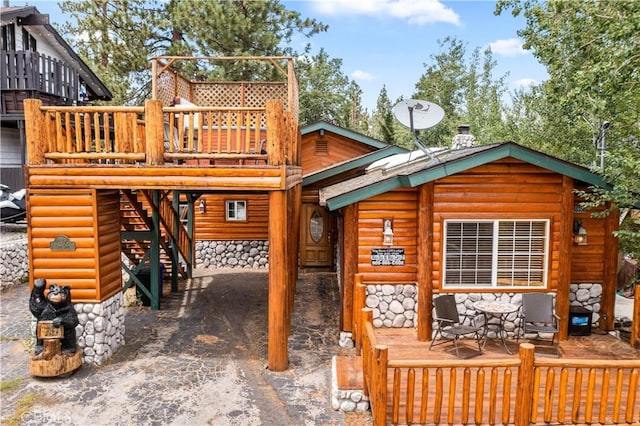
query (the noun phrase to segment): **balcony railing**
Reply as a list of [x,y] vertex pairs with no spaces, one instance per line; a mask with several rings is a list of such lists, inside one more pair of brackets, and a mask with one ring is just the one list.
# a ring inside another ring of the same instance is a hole
[[28,165],[89,164],[110,166],[124,164],[137,164],[183,166],[250,166],[296,164],[297,122],[284,110],[282,100],[267,101],[265,108],[164,107],[160,101],[147,101],[144,107],[43,107],[39,100],[26,100],[25,116],[27,121]]
[[61,60],[40,53],[28,51],[1,51],[0,56],[0,86],[2,90],[34,91],[71,100],[78,100],[79,96],[80,81],[78,72],[68,64]]

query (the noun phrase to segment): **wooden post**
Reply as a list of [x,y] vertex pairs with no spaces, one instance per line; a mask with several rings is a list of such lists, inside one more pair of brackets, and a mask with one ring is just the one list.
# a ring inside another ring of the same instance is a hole
[[[610,330],[614,329],[615,306],[615,297],[617,288],[618,242],[613,233],[619,229],[619,211],[615,209],[604,219],[604,248],[603,271],[601,300],[599,328],[602,330]],[[611,208],[610,204],[606,207]]]
[[24,105],[25,122],[29,124],[25,128],[26,132],[27,154],[27,165],[38,165],[45,164],[45,159],[44,155],[46,151],[46,144],[44,132],[44,114],[39,110],[42,106],[42,101],[38,99],[25,99]]
[[563,176],[562,187],[562,193],[561,216],[563,219],[561,223],[559,247],[558,281],[556,289],[556,304],[555,309],[557,314],[560,318],[558,325],[559,329],[558,340],[566,340],[568,335],[568,330],[567,323],[569,314],[570,304],[569,296],[571,280],[571,262],[573,226],[574,187],[574,183],[573,179],[567,176]]
[[362,336],[361,332],[363,329],[361,310],[366,307],[364,297],[367,291],[362,282],[363,276],[362,274],[355,274],[353,281],[354,285],[353,298],[353,316],[352,321],[353,321],[351,329],[352,331],[352,337],[355,342],[356,353],[360,354],[362,343]]
[[268,100],[266,103],[267,139],[267,157],[269,165],[282,165],[286,164],[284,148],[285,130],[285,125],[283,105],[282,101],[278,100]]
[[363,394],[368,397],[371,391],[370,386],[369,379],[371,372],[371,349],[369,337],[366,333],[366,322],[372,322],[372,309],[368,308],[363,308],[360,317],[363,319],[358,332],[362,337],[362,341],[363,349],[361,353],[361,356],[363,364]]
[[268,368],[273,371],[284,371],[288,368],[287,323],[288,300],[287,285],[287,253],[286,238],[282,238],[287,234],[287,218],[286,193],[282,191],[271,191],[269,196],[269,273],[268,320]]
[[164,124],[162,108],[162,102],[154,100],[145,100],[145,116],[146,162],[147,165],[164,165]]
[[418,262],[417,269],[418,313],[417,336],[418,341],[427,341],[432,339],[432,302],[433,290],[432,286],[433,266],[432,256],[433,236],[433,194],[434,184],[431,182],[421,186],[419,191],[418,214],[418,241],[417,254]]
[[342,281],[342,321],[343,331],[349,332],[353,332],[352,326],[354,321],[353,306],[354,277],[358,270],[358,204],[352,204],[345,207],[343,211],[343,245],[344,251],[343,256]]
[[375,384],[374,388],[376,404],[372,408],[373,425],[382,426],[387,424],[386,418],[387,408],[387,375],[388,353],[388,348],[383,345],[377,345],[374,350],[375,377],[374,380]]
[[630,339],[630,343],[633,348],[640,348],[640,283],[636,283],[634,290],[634,299],[632,325],[632,329]]
[[515,412],[514,424],[517,426],[526,426],[530,424],[529,420],[531,417],[533,390],[534,366],[534,362],[535,346],[529,343],[523,343],[519,345],[519,356],[521,363],[518,372],[518,381],[516,393]]

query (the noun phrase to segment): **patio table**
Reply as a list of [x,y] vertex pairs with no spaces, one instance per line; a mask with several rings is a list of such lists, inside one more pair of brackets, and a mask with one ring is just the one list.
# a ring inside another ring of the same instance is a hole
[[[518,310],[519,306],[507,302],[482,300],[473,303],[473,307],[478,311],[483,313],[485,321],[484,346],[488,335],[489,327],[494,325],[497,334],[500,338],[507,353],[512,354],[508,347],[505,339],[506,333],[504,326],[508,315]],[[496,318],[498,318],[499,322],[489,322],[489,316]]]

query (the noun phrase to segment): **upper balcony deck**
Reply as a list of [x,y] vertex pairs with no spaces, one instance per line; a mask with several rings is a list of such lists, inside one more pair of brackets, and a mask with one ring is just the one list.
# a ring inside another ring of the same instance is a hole
[[[139,107],[84,106],[66,107],[43,106],[39,100],[25,100],[25,110],[28,149],[26,175],[27,187],[88,188],[128,188],[206,190],[276,190],[288,188],[301,181],[297,96],[297,84],[291,58],[198,58],[160,57],[153,60],[152,100]],[[188,80],[171,67],[177,61],[195,59],[238,61],[262,61],[274,67],[282,78],[278,81],[240,82],[208,82]]]

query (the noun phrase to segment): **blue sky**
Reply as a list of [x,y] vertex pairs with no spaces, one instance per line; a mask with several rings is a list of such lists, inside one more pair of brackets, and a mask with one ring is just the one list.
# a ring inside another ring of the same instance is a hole
[[[363,104],[370,111],[374,108],[381,89],[385,85],[392,102],[401,96],[408,98],[412,97],[417,82],[425,70],[424,63],[430,63],[430,56],[439,52],[438,41],[450,36],[466,42],[469,55],[475,48],[491,47],[498,65],[495,72],[496,79],[508,73],[507,82],[510,90],[546,79],[547,73],[530,52],[522,50],[522,42],[517,35],[517,30],[523,28],[525,23],[522,18],[513,18],[509,12],[494,17],[495,1],[383,0],[280,0],[289,8],[300,12],[302,16],[314,18],[328,25],[328,31],[314,36],[310,39],[300,37],[293,40],[294,48],[301,50],[306,43],[311,43],[313,55],[323,47],[331,58],[340,58],[343,62],[343,72],[356,81],[363,90]],[[49,13],[52,24],[64,20],[55,0],[26,1],[10,0],[10,5],[15,6],[27,3],[36,6],[41,13]]]

